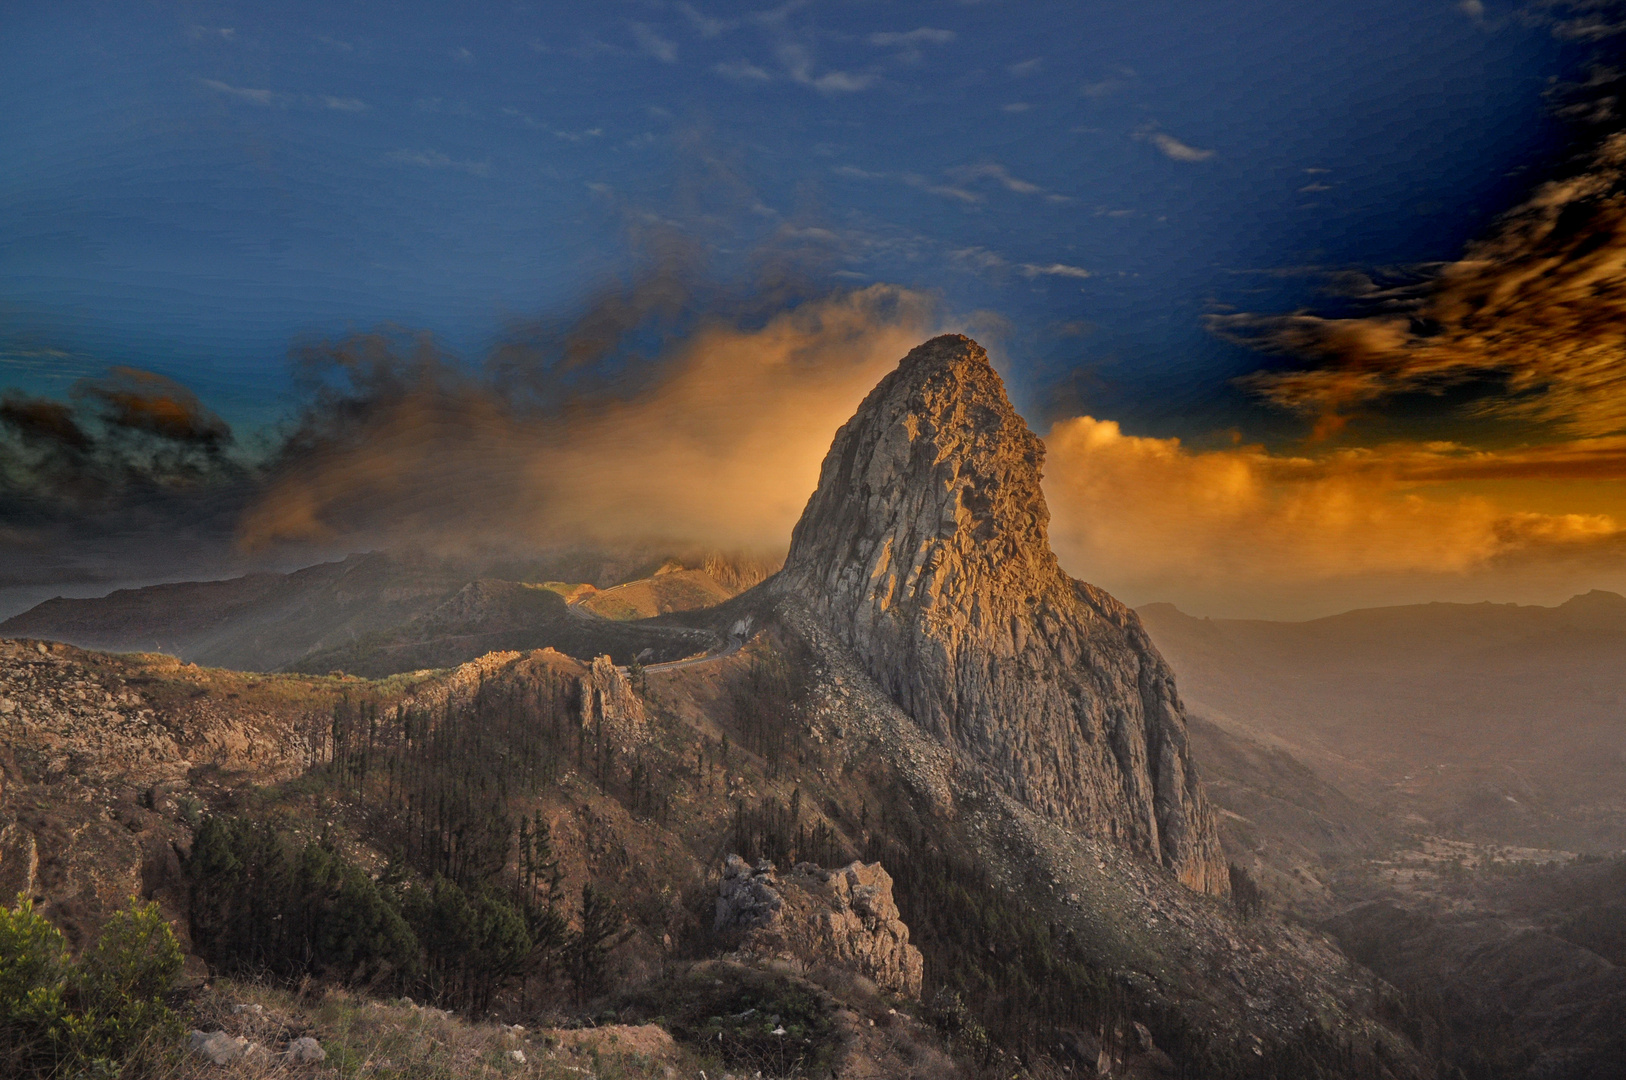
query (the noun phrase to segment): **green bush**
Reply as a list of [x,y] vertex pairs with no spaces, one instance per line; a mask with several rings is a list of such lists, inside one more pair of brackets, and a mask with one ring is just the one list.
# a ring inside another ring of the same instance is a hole
[[109,920],[95,946],[74,963],[61,933],[23,899],[12,911],[0,910],[0,1075],[19,1078],[119,1075],[130,1065],[161,1054],[178,1042],[181,1023],[164,1001],[184,961],[177,941],[155,906],[134,900]]
[[210,816],[198,828],[186,870],[192,886],[192,936],[204,957],[221,970],[268,974],[290,981],[314,973],[354,984],[410,981],[418,966],[419,942],[391,899],[366,872],[345,857],[330,840],[300,845],[270,827],[238,817]]
[[[303,845],[272,827],[239,817],[211,816],[201,823],[185,868],[191,884],[192,936],[201,954],[219,970],[294,982],[306,976],[428,994],[436,1003],[481,1014],[497,994],[531,977],[550,982],[573,937],[558,906],[562,898],[544,822],[524,826],[517,874],[464,884],[437,873],[424,885],[406,886],[404,869],[396,863],[375,881],[329,838]],[[609,910],[600,902],[587,910],[588,948],[594,957],[614,943]]]
[[438,1001],[479,1014],[487,1009],[497,991],[525,974],[534,946],[523,914],[509,900],[487,888],[468,893],[448,878],[437,876],[427,888],[413,888],[404,895],[403,910],[425,946],[428,989]]

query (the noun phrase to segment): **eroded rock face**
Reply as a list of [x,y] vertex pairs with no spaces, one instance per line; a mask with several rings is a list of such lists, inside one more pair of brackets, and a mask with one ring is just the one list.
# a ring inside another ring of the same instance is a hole
[[734,854],[726,859],[716,907],[715,930],[740,953],[757,957],[787,960],[805,968],[829,965],[864,975],[886,990],[918,998],[922,975],[922,955],[909,941],[909,931],[894,902],[891,878],[880,864],[856,862],[832,871],[803,862],[782,876],[769,861],[753,867]]
[[641,702],[626,675],[613,662],[609,656],[600,656],[594,660],[580,679],[581,723],[586,730],[605,733],[621,750],[629,749],[646,741],[648,737],[647,718]]
[[1183,711],[1170,670],[1152,645],[1135,613],[1098,588],[1068,578],[1048,544],[1048,511],[1040,486],[1043,446],[1011,406],[983,348],[964,336],[945,335],[917,347],[875,388],[836,437],[774,587],[802,598],[918,724],[979,762],[1018,799],[1053,818],[1108,836],[1168,866],[1190,887],[1222,895],[1229,883],[1211,811],[1190,761]]

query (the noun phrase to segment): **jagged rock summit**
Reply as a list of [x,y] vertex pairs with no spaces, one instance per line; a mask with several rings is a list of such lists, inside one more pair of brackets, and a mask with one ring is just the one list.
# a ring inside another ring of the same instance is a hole
[[1040,486],[1044,447],[1012,407],[983,349],[964,335],[944,335],[918,346],[876,386],[837,436],[822,466],[819,484],[796,527],[778,589],[801,597],[914,721],[979,764],[1014,797],[1047,816],[1117,841],[1167,866],[1194,890],[1228,892],[1228,876],[1211,810],[1190,759],[1184,715],[1171,671],[1151,643],[1135,613],[1101,590],[1065,575],[1048,543],[1048,511]]

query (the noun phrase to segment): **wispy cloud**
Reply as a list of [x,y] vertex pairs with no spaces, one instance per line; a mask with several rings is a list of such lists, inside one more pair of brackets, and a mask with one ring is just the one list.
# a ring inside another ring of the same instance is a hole
[[366,111],[369,107],[366,102],[356,98],[343,98],[331,96],[326,96],[322,99],[325,107],[330,110],[355,113]]
[[677,48],[674,42],[664,37],[651,24],[640,22],[628,22],[629,30],[642,53],[665,63],[675,63],[677,59]]
[[460,47],[451,51],[451,56],[453,60],[461,63],[469,63],[473,61],[474,56],[471,50],[466,47]]
[[515,107],[503,107],[501,111],[503,115],[516,119],[525,126],[537,130],[548,130],[547,126],[531,115]]
[[910,173],[899,174],[899,179],[905,184],[931,194],[968,204],[980,204],[983,200],[980,195],[960,187],[936,183],[918,174]]
[[211,40],[233,41],[236,37],[236,29],[227,27],[208,27],[200,25],[194,25],[189,28],[188,36],[193,40]]
[[774,78],[766,69],[742,59],[715,64],[712,69],[715,73],[740,82],[768,82]]
[[503,115],[516,119],[527,128],[548,133],[562,140],[579,143],[590,139],[602,137],[603,129],[598,127],[577,131],[569,131],[556,128],[519,109],[512,107],[504,107],[501,111]]
[[1032,278],[1043,276],[1051,276],[1084,279],[1092,277],[1092,273],[1086,269],[1058,262],[1045,265],[1029,263],[1020,264],[1019,270],[1025,277]]
[[1014,264],[1000,253],[981,246],[973,246],[948,251],[949,257],[978,271],[989,272],[996,276],[1004,276],[1013,271],[1030,280],[1042,277],[1056,277],[1082,280],[1093,277],[1092,272],[1084,268],[1058,262],[1044,263],[1023,262]]
[[911,64],[920,62],[923,58],[924,47],[930,45],[945,45],[956,39],[953,31],[929,27],[921,27],[907,32],[877,32],[869,35],[868,42],[872,47],[896,49],[898,59]]
[[319,35],[316,40],[321,44],[329,48],[340,52],[349,53],[354,51],[354,47],[351,43],[324,35]]
[[1172,160],[1184,162],[1201,162],[1214,157],[1214,150],[1196,148],[1164,132],[1151,131],[1149,132],[1137,132],[1134,137],[1150,142],[1167,157]]
[[946,44],[951,42],[957,37],[953,31],[928,27],[921,27],[907,32],[878,32],[870,34],[868,40],[873,47],[888,47],[901,45],[916,46],[923,44]]
[[981,270],[997,270],[1005,268],[1010,264],[1004,257],[995,252],[980,246],[951,250],[950,257]]
[[796,83],[810,87],[822,93],[846,93],[862,91],[873,85],[878,78],[874,72],[852,72],[834,69],[815,75],[813,58],[808,49],[799,44],[787,43],[778,48],[778,57],[788,77]]
[[1036,73],[1043,67],[1043,58],[1036,57],[1027,60],[1012,64],[1007,67],[1008,73],[1014,77],[1023,78]]
[[982,195],[970,189],[969,185],[982,181],[992,181],[1005,189],[1022,195],[1041,196],[1053,203],[1071,203],[1072,197],[1047,192],[1040,186],[1012,175],[1004,166],[997,163],[986,162],[978,164],[947,169],[944,174],[950,183],[943,183],[917,173],[908,172],[898,173],[870,171],[849,164],[832,167],[832,174],[852,179],[895,181],[922,191],[969,205],[981,204],[985,201]]
[[1303,193],[1312,194],[1332,190],[1332,185],[1325,184],[1317,182],[1313,182],[1297,189],[1299,193]]
[[453,116],[459,117],[472,118],[478,115],[474,109],[465,102],[459,101],[450,101],[437,97],[427,97],[416,100],[414,108],[419,112],[432,115]]
[[489,175],[490,169],[489,161],[458,160],[438,151],[415,151],[399,150],[389,155],[389,160],[435,170],[451,170],[464,172],[470,175],[483,177]]
[[675,6],[698,34],[704,38],[713,38],[736,28],[740,23],[736,20],[729,20],[708,16],[689,3],[681,2]]
[[1009,191],[1025,195],[1036,195],[1044,193],[1044,189],[1038,185],[1012,175],[1006,167],[997,163],[986,162],[974,165],[957,167],[946,171],[949,177],[959,183],[968,183],[980,180],[993,180]]
[[1030,103],[1018,101],[1007,104],[1001,107],[1003,112],[1015,114],[1022,113],[1031,110],[1032,106]]
[[875,172],[848,165],[832,167],[832,174],[852,179],[895,181],[924,192],[967,204],[979,204],[984,201],[980,195],[962,188],[939,183],[917,173],[908,172],[902,173]]
[[202,84],[218,92],[262,105],[272,105],[276,96],[270,89],[238,87],[215,79],[201,79]]

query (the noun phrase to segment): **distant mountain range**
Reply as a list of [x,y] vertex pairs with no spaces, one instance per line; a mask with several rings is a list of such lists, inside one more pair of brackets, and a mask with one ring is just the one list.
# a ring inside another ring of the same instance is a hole
[[1595,590],[1556,607],[1448,603],[1365,609],[1302,623],[1194,618],[1165,603],[1138,609],[1156,644],[1175,670],[1182,695],[1192,713],[1237,734],[1284,749],[1354,795],[1473,838],[1602,851],[1626,847],[1626,597]]
[[[494,649],[556,647],[579,654],[613,653],[622,663],[649,646],[662,655],[676,648],[669,635],[651,635],[604,624],[716,604],[766,576],[773,566],[713,553],[674,554],[646,549],[577,549],[517,562],[374,552],[285,574],[263,573],[224,580],[168,584],[116,591],[102,598],[49,600],[0,624],[0,636],[48,639],[110,652],[160,652],[203,665],[250,671],[298,670],[324,673],[332,668],[372,676],[422,668],[455,666]],[[594,621],[566,618],[565,587],[585,612],[602,617]]]

